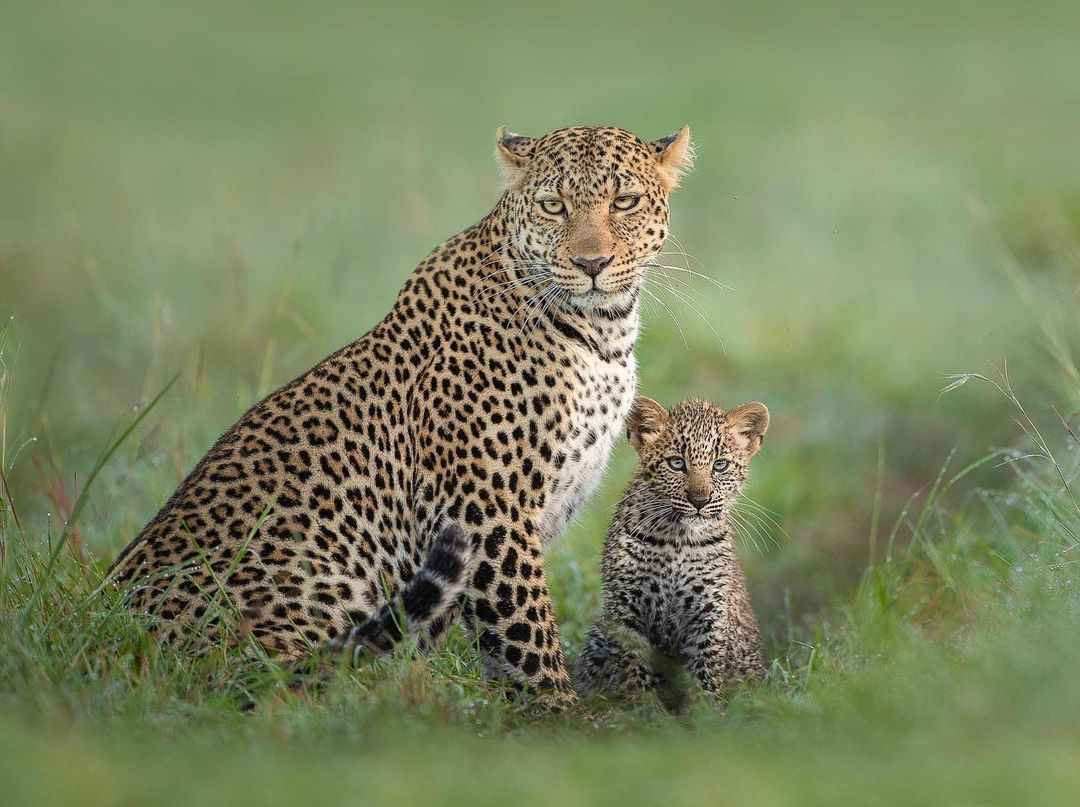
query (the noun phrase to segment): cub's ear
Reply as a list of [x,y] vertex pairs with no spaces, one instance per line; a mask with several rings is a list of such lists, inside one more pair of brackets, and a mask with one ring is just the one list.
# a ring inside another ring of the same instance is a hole
[[498,129],[496,137],[496,157],[506,185],[511,185],[521,177],[531,159],[536,139],[516,134],[507,130],[505,126]]
[[669,413],[664,407],[655,401],[645,396],[636,397],[626,420],[627,435],[630,443],[638,452],[650,443],[657,437],[669,420]]
[[666,137],[650,142],[651,146],[656,155],[660,180],[665,189],[670,191],[678,185],[682,176],[692,168],[695,154],[688,125],[684,125],[680,130]]
[[745,439],[751,456],[761,447],[764,435],[768,428],[770,417],[767,407],[761,402],[752,402],[740,406],[726,414],[725,418],[734,431]]

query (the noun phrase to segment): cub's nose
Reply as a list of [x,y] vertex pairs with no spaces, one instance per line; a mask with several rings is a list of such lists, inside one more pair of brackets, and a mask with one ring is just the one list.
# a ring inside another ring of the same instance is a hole
[[596,277],[601,271],[612,263],[614,256],[610,255],[608,256],[591,257],[577,256],[572,258],[571,263],[580,268],[590,277]]
[[688,491],[687,497],[692,505],[699,511],[711,501],[711,493],[698,491]]

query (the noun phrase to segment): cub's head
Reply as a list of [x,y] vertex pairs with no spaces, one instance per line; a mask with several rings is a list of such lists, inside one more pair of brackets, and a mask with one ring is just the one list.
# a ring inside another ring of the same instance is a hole
[[579,310],[624,308],[633,298],[643,278],[643,265],[657,256],[668,234],[668,196],[693,160],[688,126],[658,141],[644,142],[630,132],[612,127],[575,127],[560,129],[536,139],[499,129],[495,151],[506,178],[506,203],[508,233],[520,273],[530,273],[538,284],[552,284],[563,303]]
[[760,447],[769,423],[769,414],[765,405],[757,402],[745,404],[727,412],[708,402],[693,398],[681,402],[669,411],[653,400],[639,395],[635,400],[627,421],[628,438],[640,457],[638,476],[646,482],[659,508],[666,506],[685,523],[710,523],[722,520],[746,481],[750,460]]

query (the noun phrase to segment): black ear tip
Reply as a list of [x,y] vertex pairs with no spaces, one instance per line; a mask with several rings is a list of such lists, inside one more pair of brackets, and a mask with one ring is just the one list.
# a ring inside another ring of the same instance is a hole
[[681,137],[685,133],[689,133],[689,125],[685,124],[672,133],[659,139],[652,141],[652,145],[658,153],[663,151],[669,146]]
[[662,152],[675,141],[679,133],[677,132],[654,141],[653,142],[654,150],[658,153]]
[[506,148],[513,149],[527,144],[531,142],[533,138],[519,134],[508,129],[504,125],[498,129],[497,136],[497,140],[498,144]]

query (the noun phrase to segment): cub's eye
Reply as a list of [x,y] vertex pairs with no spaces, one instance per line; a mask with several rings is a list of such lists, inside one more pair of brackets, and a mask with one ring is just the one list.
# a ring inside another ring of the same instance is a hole
[[546,213],[553,216],[563,215],[566,211],[566,206],[563,201],[556,199],[543,199],[539,201],[541,209]]
[[730,465],[730,461],[726,459],[719,459],[714,462],[713,467],[714,472],[722,472],[727,469]]
[[625,194],[619,196],[614,199],[612,205],[616,210],[623,211],[628,211],[634,208],[639,204],[640,196],[629,194]]
[[667,457],[666,462],[670,468],[676,471],[682,471],[686,469],[686,464],[683,458],[678,456]]

